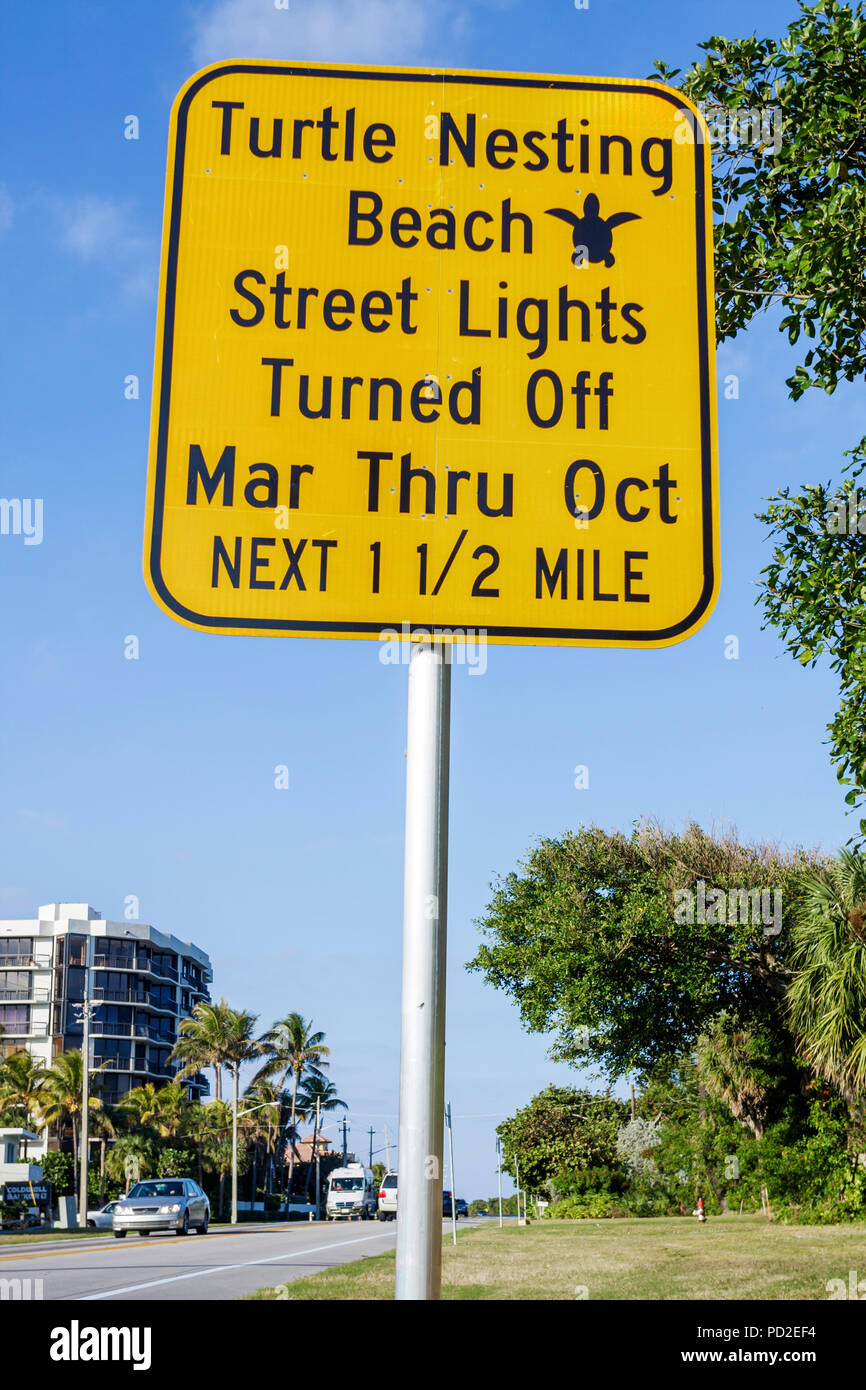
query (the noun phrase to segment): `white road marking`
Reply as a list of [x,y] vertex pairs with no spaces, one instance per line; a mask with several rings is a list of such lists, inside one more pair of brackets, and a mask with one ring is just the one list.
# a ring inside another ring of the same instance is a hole
[[349,1245],[357,1243],[367,1243],[372,1240],[383,1239],[389,1234],[384,1232],[366,1237],[360,1237],[344,1242],[335,1242],[299,1251],[285,1251],[279,1255],[262,1259],[255,1259],[211,1268],[207,1268],[124,1287],[103,1291],[81,1297],[73,1301],[91,1301],[100,1300],[173,1282],[225,1272],[254,1265],[271,1263],[321,1252],[327,1250],[342,1249]]

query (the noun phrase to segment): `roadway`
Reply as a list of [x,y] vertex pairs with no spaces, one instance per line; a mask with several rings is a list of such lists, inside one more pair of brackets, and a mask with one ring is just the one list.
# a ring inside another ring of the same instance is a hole
[[[132,1237],[119,1241],[110,1234],[60,1242],[44,1241],[18,1246],[0,1246],[0,1279],[42,1279],[41,1296],[47,1301],[65,1300],[88,1301],[234,1300],[264,1287],[288,1283],[331,1267],[395,1249],[397,1223],[296,1223],[275,1228],[212,1227],[207,1235]],[[442,1232],[451,1230],[451,1221],[445,1221]]]

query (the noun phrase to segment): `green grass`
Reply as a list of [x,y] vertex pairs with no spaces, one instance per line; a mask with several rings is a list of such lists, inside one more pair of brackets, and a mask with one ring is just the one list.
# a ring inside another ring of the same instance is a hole
[[[719,1300],[756,1299],[827,1300],[827,1280],[846,1279],[851,1268],[866,1278],[866,1224],[823,1227],[768,1224],[760,1215],[711,1219],[702,1227],[692,1218],[658,1218],[593,1221],[544,1221],[525,1228],[498,1225],[463,1230],[455,1248],[448,1238],[443,1245],[443,1300]],[[258,1291],[253,1299],[318,1300],[392,1300],[395,1256],[391,1253],[332,1268],[299,1281]]]

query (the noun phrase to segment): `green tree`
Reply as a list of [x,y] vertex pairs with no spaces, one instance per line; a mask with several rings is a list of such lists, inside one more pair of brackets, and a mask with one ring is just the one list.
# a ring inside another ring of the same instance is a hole
[[[39,1092],[38,1109],[43,1124],[56,1126],[61,1133],[66,1123],[71,1123],[73,1153],[78,1154],[78,1121],[81,1114],[83,1073],[82,1055],[80,1050],[70,1050],[59,1055],[50,1067],[44,1070]],[[98,1097],[90,1095],[88,1108],[96,1112],[103,1107]]]
[[804,1057],[817,1073],[833,1082],[852,1105],[866,1098],[866,859],[862,852],[844,849],[840,857],[807,879],[795,929],[792,961],[795,973],[787,999],[790,1021]]
[[195,1162],[195,1157],[189,1151],[175,1147],[161,1147],[157,1155],[155,1177],[191,1177]]
[[112,1147],[106,1158],[106,1170],[111,1179],[120,1184],[125,1192],[131,1184],[127,1183],[126,1166],[128,1159],[134,1159],[138,1166],[139,1178],[143,1179],[155,1175],[159,1149],[157,1142],[153,1135],[145,1132],[122,1135]]
[[502,1170],[516,1177],[518,1163],[521,1186],[534,1193],[551,1192],[554,1186],[571,1188],[580,1175],[618,1167],[617,1134],[627,1115],[627,1104],[610,1095],[597,1095],[588,1091],[551,1085],[534,1097],[529,1104],[496,1128],[502,1143]]
[[40,1094],[45,1074],[43,1061],[32,1057],[28,1051],[23,1049],[9,1055],[0,1062],[0,1111],[4,1124],[31,1129],[41,1124],[39,1105]]
[[197,1158],[197,1174],[199,1185],[204,1186],[204,1146],[210,1132],[211,1126],[209,1114],[210,1107],[194,1101],[189,1105],[184,1114],[182,1124],[182,1133],[194,1146]]
[[248,1087],[243,1096],[244,1108],[249,1108],[250,1113],[243,1118],[252,1146],[252,1201],[256,1200],[257,1184],[256,1177],[260,1152],[262,1152],[266,1166],[266,1192],[270,1191],[272,1160],[275,1153],[277,1140],[282,1128],[284,1114],[288,1112],[289,1099],[282,1088],[265,1080],[259,1080]]
[[[708,111],[728,115],[728,139],[713,145],[717,326],[720,341],[736,335],[758,312],[781,305],[780,327],[793,343],[808,338],[807,350],[787,384],[795,400],[812,386],[833,393],[839,381],[863,380],[866,370],[866,281],[862,269],[862,247],[866,239],[866,17],[861,6],[824,0],[802,7],[782,40],[712,38],[702,45],[707,57],[683,74],[658,62],[658,71]],[[865,539],[852,503],[866,471],[866,436],[850,452],[848,481],[779,490],[760,517],[774,542],[773,561],[763,570],[759,598],[766,626],[777,628],[790,654],[806,666],[825,658],[841,681],[840,708],[829,726],[831,758],[852,807],[866,796],[866,594],[862,581]],[[777,109],[784,119],[781,141],[755,137],[752,121],[744,138],[730,138],[730,113],[759,113]],[[844,508],[849,521],[841,532],[832,519]]]
[[305,1187],[305,1196],[308,1200],[312,1175],[315,1167],[315,1156],[317,1149],[321,1114],[341,1108],[347,1110],[347,1104],[338,1097],[336,1086],[328,1079],[321,1075],[308,1072],[304,1078],[297,1097],[297,1105],[299,1110],[308,1121],[313,1120],[313,1139],[312,1160],[308,1166]]
[[118,1110],[131,1130],[152,1130],[162,1138],[176,1138],[182,1129],[184,1113],[190,1103],[182,1083],[174,1080],[159,1087],[154,1082],[148,1082],[127,1092],[120,1101]]
[[[845,799],[849,806],[861,806],[866,795],[866,585],[863,578],[866,559],[866,500],[858,501],[866,476],[866,436],[851,453],[852,476],[835,489],[832,483],[808,485],[795,494],[783,487],[760,516],[774,544],[771,562],[763,569],[759,599],[764,611],[764,626],[777,628],[790,655],[806,667],[825,659],[840,682],[840,706],[828,727],[830,754],[840,784],[848,788]],[[866,836],[866,819],[860,819],[860,834]]]
[[75,1191],[75,1181],[76,1175],[74,1158],[72,1154],[55,1150],[49,1150],[40,1160],[44,1178],[52,1183],[55,1196],[72,1195]]
[[758,1141],[763,1137],[767,1094],[774,1081],[767,1067],[768,1041],[766,1036],[737,1026],[735,1020],[721,1013],[697,1039],[695,1059],[700,1080],[708,1093],[726,1104],[733,1117],[751,1130]]
[[181,1080],[206,1067],[214,1068],[215,1084],[215,1100],[222,1099],[222,1067],[226,1065],[233,1025],[233,1011],[224,998],[217,1003],[201,1001],[195,1005],[191,1017],[182,1020],[178,1027],[178,1039],[170,1055],[170,1060],[183,1063],[176,1075],[176,1079]]
[[[790,923],[801,877],[820,857],[800,851],[785,854],[772,846],[741,844],[732,836],[710,836],[694,825],[678,835],[647,824],[626,835],[589,826],[540,843],[520,868],[498,883],[480,926],[485,939],[470,966],[513,997],[528,1031],[554,1033],[553,1056],[580,1066],[599,1062],[610,1077],[649,1070],[688,1051],[720,1012],[731,1013],[744,1026],[776,1018],[790,981]],[[778,892],[783,911],[779,930],[744,910],[738,890]],[[682,894],[696,894],[699,881],[709,902],[712,889],[723,895],[722,904],[702,914],[709,920],[688,920]]]
[[[207,1167],[218,1176],[218,1210],[223,1218],[226,1214],[226,1177],[230,1174],[232,1166],[232,1110],[230,1105],[222,1100],[215,1100],[204,1108],[207,1116],[207,1128],[203,1144],[204,1157]],[[244,1150],[240,1150],[238,1156],[238,1172],[242,1173],[246,1171],[248,1160]]]
[[290,1120],[291,1143],[287,1184],[287,1192],[291,1195],[293,1174],[296,1155],[295,1136],[299,1089],[302,1079],[321,1077],[328,1064],[329,1049],[324,1043],[325,1033],[313,1030],[312,1021],[305,1020],[299,1013],[293,1012],[275,1023],[262,1039],[263,1050],[268,1054],[268,1059],[257,1075],[256,1080],[279,1077],[279,1086],[284,1087],[290,1075],[292,1079]]
[[713,145],[717,332],[720,340],[735,336],[758,313],[780,303],[786,313],[779,324],[794,344],[804,332],[811,345],[787,385],[795,399],[812,385],[832,393],[840,380],[854,381],[866,375],[866,280],[863,275],[862,249],[866,236],[866,17],[861,6],[823,0],[803,5],[782,40],[714,37],[699,46],[707,56],[683,74],[657,62],[657,71],[703,107],[733,113],[767,112],[778,108],[785,121],[780,140],[769,138],[766,122],[759,138],[752,119],[732,137],[729,116],[725,140]]
[[90,1118],[90,1130],[99,1137],[99,1171],[98,1200],[100,1208],[105,1202],[105,1187],[107,1152],[108,1140],[116,1138],[116,1127],[115,1123],[116,1111],[112,1112],[103,1104],[102,1109],[94,1111]]

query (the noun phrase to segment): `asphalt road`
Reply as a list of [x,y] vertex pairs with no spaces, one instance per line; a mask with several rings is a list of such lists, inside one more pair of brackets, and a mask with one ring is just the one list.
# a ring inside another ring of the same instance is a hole
[[[262,1288],[296,1280],[333,1266],[392,1250],[396,1243],[396,1223],[297,1223],[278,1228],[221,1230],[215,1227],[205,1236],[156,1236],[118,1241],[111,1236],[36,1245],[0,1246],[0,1279],[41,1279],[43,1299],[93,1301],[232,1300]],[[443,1222],[443,1230],[450,1230],[450,1222]]]

